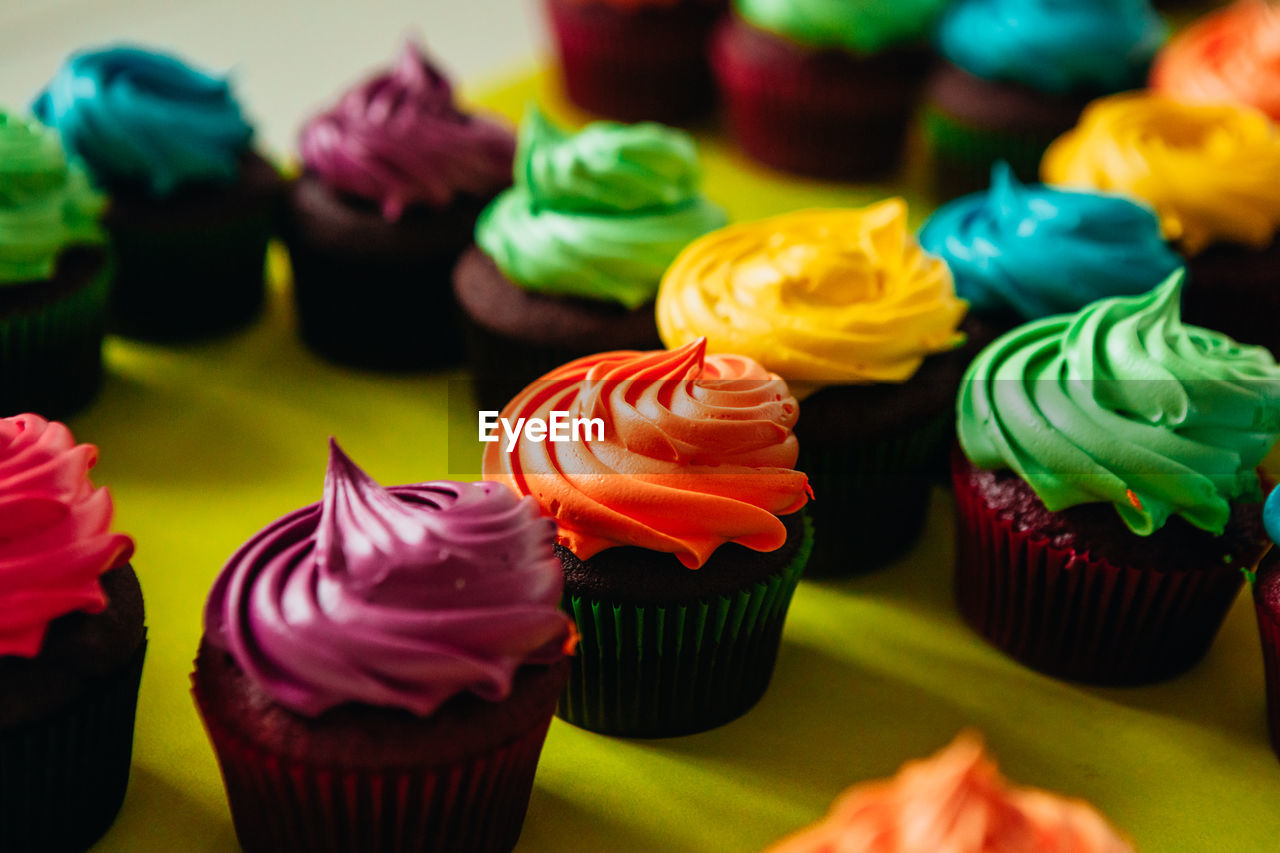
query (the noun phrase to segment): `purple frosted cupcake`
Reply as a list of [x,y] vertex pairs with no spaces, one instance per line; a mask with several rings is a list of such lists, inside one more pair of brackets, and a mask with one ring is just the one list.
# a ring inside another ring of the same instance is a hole
[[429,63],[419,47],[407,43],[394,69],[370,78],[307,123],[300,134],[300,151],[305,170],[290,190],[284,235],[291,255],[301,336],[312,349],[337,362],[389,369],[411,369],[452,363],[459,353],[449,275],[460,253],[469,245],[479,211],[510,182],[515,140],[509,128],[491,119],[469,115],[457,107],[449,81]]
[[540,515],[536,503],[499,484],[438,482],[382,489],[332,444],[323,500],[269,524],[233,555],[214,584],[205,610],[205,631],[193,677],[193,692],[221,767],[237,835],[244,851],[504,851],[513,848],[521,828],[542,744],[569,670],[565,657],[575,641],[570,620],[557,608],[563,586],[553,547],[554,523]]

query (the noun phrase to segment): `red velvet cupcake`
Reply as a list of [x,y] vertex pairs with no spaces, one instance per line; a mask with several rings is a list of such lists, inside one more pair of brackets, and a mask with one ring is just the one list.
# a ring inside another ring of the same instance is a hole
[[726,0],[545,0],[558,51],[564,87],[569,99],[582,109],[621,121],[651,120],[676,124],[704,117],[713,107],[714,91],[707,59],[707,41],[713,25],[725,12]]
[[[1264,664],[1268,732],[1273,749],[1280,757],[1280,551],[1273,545],[1261,564],[1253,580],[1252,590]],[[1264,520],[1268,537],[1274,542],[1280,538],[1280,489],[1273,489],[1265,505]]]
[[382,489],[333,446],[323,502],[299,509],[263,529],[233,556],[213,586],[205,613],[205,633],[193,677],[194,695],[219,760],[239,842],[246,851],[509,851],[520,833],[541,747],[568,670],[564,657],[573,644],[572,623],[557,609],[562,583],[552,547],[553,525],[528,501],[499,485],[439,482]]

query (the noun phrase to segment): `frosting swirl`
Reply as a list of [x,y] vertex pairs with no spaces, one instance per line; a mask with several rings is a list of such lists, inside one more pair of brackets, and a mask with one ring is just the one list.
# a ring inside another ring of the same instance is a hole
[[1042,178],[1048,183],[1126,193],[1151,204],[1159,215],[1167,239],[1178,240],[1184,253],[1192,256],[1214,242],[1238,243],[1262,249],[1271,243],[1280,220],[1280,135],[1264,114],[1244,105],[1205,105],[1181,103],[1164,96],[1147,93],[1126,93],[1094,101],[1085,111],[1078,126],[1052,143],[1041,163]]
[[821,385],[907,381],[929,354],[954,348],[963,338],[956,330],[967,306],[954,294],[950,272],[943,261],[925,253],[907,229],[907,209],[902,199],[892,199],[860,209],[809,210],[727,227],[692,243],[675,259],[662,282],[657,305],[658,328],[664,342],[673,348],[705,336],[710,351],[742,353],[782,376],[800,393]]
[[1207,15],[1177,35],[1157,56],[1151,75],[1151,88],[1185,100],[1199,102],[1238,102],[1258,108],[1275,120],[1280,120],[1280,9],[1266,0],[1240,0],[1232,5]]
[[533,108],[522,123],[515,167],[515,186],[503,193],[482,213],[476,228],[476,242],[512,281],[532,292],[616,302],[632,310],[652,300],[666,266],[689,241],[725,223],[724,212],[699,193],[701,175],[695,143],[687,134],[653,123],[626,125],[597,121],[575,134],[565,134]]
[[493,443],[486,445],[483,463],[484,478],[506,483],[522,495],[531,495],[558,524],[560,543],[584,560],[609,547],[630,545],[676,555],[687,568],[700,568],[719,545],[733,541],[760,552],[781,548],[787,533],[778,517],[801,509],[808,497],[807,476],[793,469],[799,448],[792,431],[799,407],[782,380],[741,355],[706,355],[704,340],[670,351],[602,353],[570,362],[531,384],[502,411],[505,418],[549,418],[552,411],[567,411],[571,417],[601,418],[604,426],[603,440],[540,443],[523,437],[511,453]]
[[467,690],[491,702],[506,698],[520,665],[556,663],[572,646],[570,621],[558,608],[563,582],[552,548],[553,525],[539,514],[534,504],[493,483],[466,484],[443,481],[382,489],[332,443],[323,501],[292,512],[261,530],[233,555],[213,585],[205,612],[206,639],[230,653],[243,671],[277,703],[301,715],[314,716],[345,702],[401,708],[425,717],[454,695]]
[[104,205],[103,199],[90,189],[85,175],[78,165],[68,163],[56,133],[32,121],[26,121],[0,109],[0,284],[49,279],[54,273],[58,256],[69,245],[102,243],[105,238],[97,222]]
[[976,736],[963,732],[952,744],[929,759],[907,763],[892,779],[856,784],[838,798],[823,821],[770,847],[766,853],[918,853],[925,850],[952,853],[994,853],[998,851],[1035,851],[1039,853],[1133,853],[1133,847],[1117,833],[1094,808],[1085,802],[1030,788],[1009,786]]
[[462,113],[456,106],[450,82],[428,62],[421,48],[407,42],[396,65],[390,72],[373,77],[344,95],[335,106],[310,120],[300,134],[300,152],[306,168],[335,190],[379,203],[385,220],[397,221],[407,206],[418,204],[438,210],[447,206],[460,194],[488,197],[509,183],[515,146],[513,134],[498,122]]
[[200,182],[230,182],[238,175],[240,154],[248,147],[252,134],[226,80],[197,69],[172,56],[135,47],[123,46],[73,53],[34,101],[33,112],[42,122],[57,129],[69,153],[83,160],[95,182],[101,185],[140,184],[156,197],[168,196],[184,185]]
[[814,48],[837,48],[860,54],[875,53],[900,44],[926,39],[947,0],[896,0],[892,4],[870,0],[734,0],[735,9],[742,18],[758,28]]
[[[954,276],[956,292],[977,313],[1012,313],[1026,320],[1075,311],[1103,297],[1143,293],[1162,282],[1183,263],[1164,241],[1157,216],[1150,209],[1127,198],[1094,192],[1062,190],[1042,185],[1025,186],[1018,181],[1007,164],[1000,162],[993,169],[990,189],[952,201],[933,213],[918,235],[923,248],[945,259]],[[1050,253],[1054,262],[1044,263]]]
[[1084,503],[1111,503],[1134,534],[1146,536],[1160,528],[1173,513],[1216,535],[1223,532],[1232,500],[1260,498],[1256,467],[1280,436],[1280,368],[1265,348],[1238,344],[1220,333],[1181,324],[1179,305],[1183,275],[1181,270],[1151,292],[1135,297],[1116,297],[1092,303],[1075,315],[1051,317],[1021,326],[990,344],[969,366],[957,404],[959,440],[965,453],[979,469],[1011,468],[1028,483],[1051,512]]
[[35,657],[39,652],[50,622],[73,611],[100,613],[108,604],[99,579],[102,574],[126,564],[134,551],[130,537],[109,530],[114,508],[106,487],[94,488],[87,473],[97,460],[97,447],[76,443],[66,426],[31,413],[0,419],[0,656]]
[[1164,41],[1167,28],[1148,0],[957,0],[948,7],[937,29],[938,48],[948,60],[975,75],[986,79],[1015,82],[1049,94],[1108,93],[1141,86],[1154,54]]

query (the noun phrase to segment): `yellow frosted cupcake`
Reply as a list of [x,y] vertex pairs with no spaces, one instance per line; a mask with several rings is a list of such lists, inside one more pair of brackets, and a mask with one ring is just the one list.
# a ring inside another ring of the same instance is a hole
[[[658,328],[667,347],[676,347],[705,336],[709,351],[745,354],[784,378],[802,402],[797,434],[803,451],[799,467],[810,475],[817,500],[812,507],[818,534],[810,574],[847,574],[879,566],[901,554],[919,534],[935,460],[952,435],[952,406],[964,360],[960,354],[946,355],[964,341],[958,327],[967,305],[956,296],[946,263],[924,252],[907,226],[907,207],[899,198],[858,209],[809,210],[723,228],[690,244],[667,271],[657,297]],[[821,534],[828,528],[841,530],[840,537]]]

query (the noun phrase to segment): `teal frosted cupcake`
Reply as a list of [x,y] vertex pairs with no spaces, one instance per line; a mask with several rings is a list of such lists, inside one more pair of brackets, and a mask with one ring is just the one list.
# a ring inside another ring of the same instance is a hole
[[573,134],[554,127],[535,109],[521,126],[515,166],[515,186],[503,193],[482,212],[476,230],[476,246],[464,254],[454,273],[454,291],[462,311],[467,351],[482,408],[497,410],[530,382],[565,361],[608,349],[660,349],[652,306],[663,272],[686,243],[726,223],[724,212],[701,193],[701,172],[695,143],[687,134],[653,123],[627,125],[598,121]]
[[949,6],[936,31],[938,49],[947,60],[928,83],[923,129],[931,153],[934,183],[944,198],[981,190],[995,161],[1006,160],[1021,180],[1035,180],[1040,158],[1050,142],[1075,124],[1087,102],[1100,96],[1144,85],[1150,63],[1166,34],[1166,27],[1147,0],[1076,0],[1067,4],[1056,0],[957,0]]
[[68,161],[55,131],[0,109],[0,416],[33,411],[60,418],[88,403],[100,385],[102,348],[110,264],[99,219],[105,200],[91,189],[82,169]]
[[82,162],[95,185],[109,196],[110,204],[103,219],[116,255],[117,269],[111,300],[112,329],[138,337],[178,340],[224,331],[252,319],[263,301],[265,253],[283,183],[275,168],[251,149],[252,131],[226,80],[193,67],[172,56],[129,46],[114,46],[71,54],[32,105],[37,118],[58,131],[70,155]]
[[800,3],[787,0],[734,0],[734,13],[720,26],[712,41],[712,65],[735,139],[751,158],[780,170],[830,179],[856,179],[881,176],[894,170],[902,157],[905,133],[921,87],[933,63],[925,43],[945,0],[898,0],[892,4],[870,0],[823,0]]

